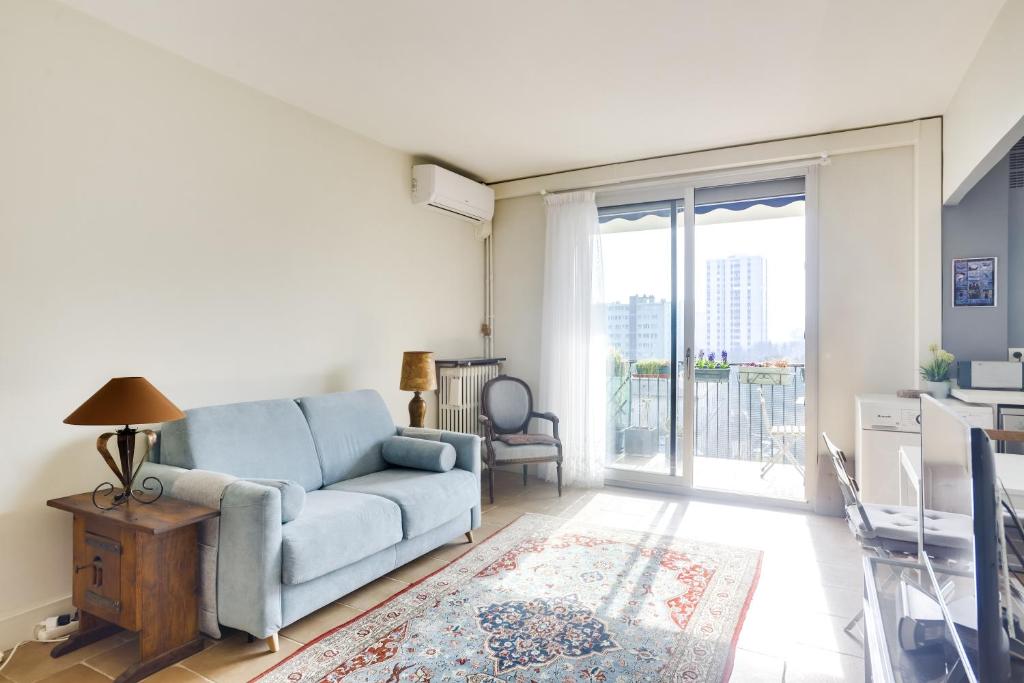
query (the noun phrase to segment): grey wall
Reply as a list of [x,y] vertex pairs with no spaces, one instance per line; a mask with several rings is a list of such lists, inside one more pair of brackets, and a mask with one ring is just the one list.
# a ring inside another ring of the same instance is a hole
[[[942,346],[961,360],[1004,360],[1007,356],[1009,315],[1009,302],[1024,305],[1023,297],[1013,295],[1008,288],[1008,272],[1014,267],[1010,260],[1009,215],[1009,162],[1005,157],[970,191],[958,205],[943,207],[943,301]],[[997,256],[997,306],[993,308],[953,308],[951,285],[952,259],[962,257],[980,257]],[[1016,249],[1016,259],[1024,259],[1024,249]],[[1023,324],[1022,316],[1016,315],[1015,322]]]
[[1008,347],[1024,347],[1024,188],[1009,188],[1008,231],[1009,257],[1007,264],[1008,287],[1005,299],[1008,309]]

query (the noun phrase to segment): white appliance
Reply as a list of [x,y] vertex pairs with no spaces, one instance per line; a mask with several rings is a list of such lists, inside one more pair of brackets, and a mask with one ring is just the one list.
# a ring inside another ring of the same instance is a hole
[[413,205],[424,206],[478,224],[492,219],[494,211],[495,199],[494,189],[433,164],[422,164],[413,166],[412,189]]
[[[894,395],[867,394],[856,396],[855,475],[863,502],[882,504],[898,504],[900,500],[900,482],[898,449],[902,446],[920,447],[920,400],[899,398]],[[942,403],[964,418],[971,426],[992,429],[994,422],[992,406],[967,404],[955,399],[943,399]]]

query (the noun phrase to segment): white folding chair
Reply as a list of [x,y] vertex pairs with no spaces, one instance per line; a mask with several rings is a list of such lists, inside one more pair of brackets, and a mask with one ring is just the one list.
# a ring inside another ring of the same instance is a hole
[[[762,386],[758,384],[758,392],[762,422],[777,449],[775,453],[762,467],[760,473],[761,478],[764,478],[774,465],[787,461],[793,466],[803,480],[804,477],[804,467],[797,459],[792,449],[798,439],[804,439],[806,434],[806,428],[804,424],[774,424],[768,413]],[[801,397],[796,400],[796,406],[802,406],[805,398]]]

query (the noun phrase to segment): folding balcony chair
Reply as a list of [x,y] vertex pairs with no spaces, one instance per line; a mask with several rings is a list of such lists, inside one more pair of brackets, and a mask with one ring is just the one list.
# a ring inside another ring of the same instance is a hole
[[[762,467],[760,473],[761,478],[764,478],[774,465],[787,461],[791,464],[803,480],[805,475],[803,466],[797,459],[792,449],[797,439],[804,439],[806,435],[806,428],[804,424],[774,424],[770,418],[762,386],[758,384],[758,392],[762,422],[777,449],[773,456]],[[803,405],[803,396],[797,400],[796,405]]]

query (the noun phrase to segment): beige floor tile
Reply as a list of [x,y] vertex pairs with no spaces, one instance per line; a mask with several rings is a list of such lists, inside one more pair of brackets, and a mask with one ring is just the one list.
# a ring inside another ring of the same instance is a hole
[[37,680],[37,683],[109,683],[112,679],[90,668],[83,664],[77,664],[71,667]]
[[363,611],[346,605],[334,603],[326,606],[281,630],[281,635],[303,644],[310,642],[322,634],[353,619],[361,614]]
[[203,677],[196,673],[179,666],[172,666],[144,679],[145,683],[204,683],[210,680]]
[[448,564],[446,561],[436,559],[429,556],[424,556],[410,562],[390,572],[387,576],[397,580],[412,583],[421,579],[428,575],[437,571]]
[[2,673],[13,683],[32,683],[78,664],[91,657],[116,647],[132,636],[127,633],[122,632],[56,659],[48,655],[54,644],[40,643],[28,643],[19,647],[13,658]]
[[486,524],[473,531],[474,541],[471,545],[463,536],[428,553],[428,557],[448,562],[455,560],[476,547],[480,543],[501,530],[503,527]]
[[300,647],[300,643],[284,637],[280,637],[280,650],[276,653],[269,652],[264,641],[260,639],[248,644],[246,634],[234,632],[221,641],[183,661],[181,665],[185,668],[217,683],[244,683],[284,659]]
[[85,661],[89,666],[112,678],[116,677],[130,666],[138,662],[138,645],[137,638],[133,638],[120,645],[90,658]]
[[779,683],[784,680],[783,675],[785,660],[777,657],[742,649],[737,649],[730,680],[745,683]]
[[861,657],[808,647],[797,647],[790,652],[786,662],[786,683],[841,683],[864,680],[864,661]]
[[339,599],[338,603],[363,611],[373,608],[391,596],[407,587],[408,583],[388,578],[382,577],[351,593]]
[[[115,678],[128,668],[138,662],[138,648],[137,637],[132,637],[121,645],[89,658],[85,662],[88,666],[101,672],[110,677]],[[210,640],[204,640],[204,647],[208,647],[216,641]],[[185,678],[181,680],[194,680]]]
[[493,526],[504,526],[514,521],[523,515],[525,511],[517,507],[513,507],[504,505],[498,505],[482,514],[481,520],[484,525]]

